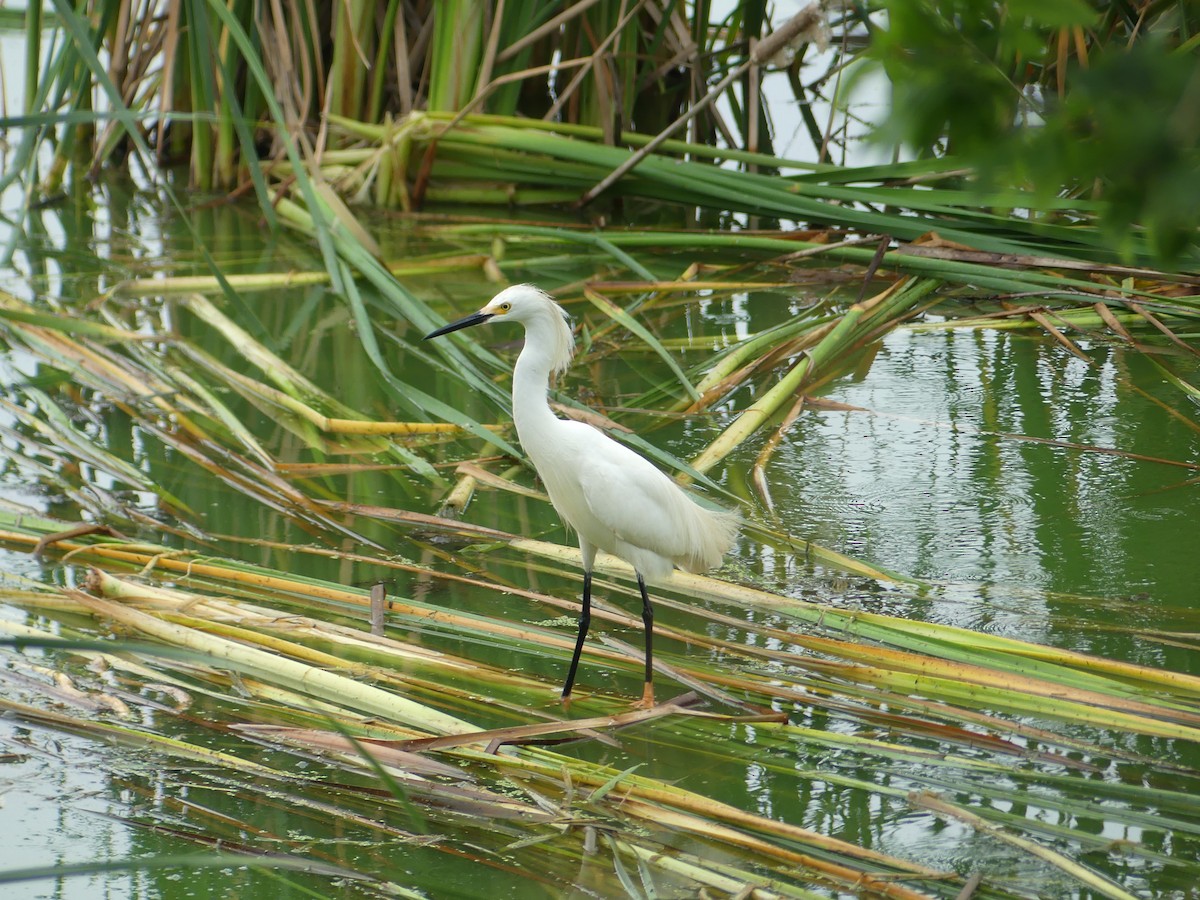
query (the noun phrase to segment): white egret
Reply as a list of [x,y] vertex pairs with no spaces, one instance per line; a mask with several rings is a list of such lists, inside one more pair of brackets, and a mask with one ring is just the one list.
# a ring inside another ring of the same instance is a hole
[[531,460],[558,514],[577,533],[584,569],[582,605],[575,648],[562,693],[564,702],[570,697],[590,619],[592,569],[598,549],[627,561],[635,570],[643,604],[642,616],[645,628],[645,682],[641,705],[653,705],[652,608],[645,584],[667,578],[675,565],[688,572],[701,572],[716,567],[734,542],[739,518],[734,512],[702,508],[675,482],[640,455],[589,424],[555,417],[547,401],[549,377],[568,368],[574,352],[574,338],[565,311],[548,295],[532,285],[516,285],[499,292],[483,309],[427,334],[426,339],[487,322],[517,322],[525,327],[525,341],[515,365],[513,380],[513,417],[519,441]]

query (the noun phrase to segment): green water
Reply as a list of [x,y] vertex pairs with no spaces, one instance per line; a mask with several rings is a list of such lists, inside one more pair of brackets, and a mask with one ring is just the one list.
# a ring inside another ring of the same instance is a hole
[[[725,572],[796,597],[1005,635],[1199,675],[1195,650],[1164,633],[1200,632],[1197,603],[1200,437],[1194,409],[1144,358],[1102,338],[1081,340],[1087,364],[1037,331],[901,331],[822,393],[785,436],[767,470],[773,515],[753,496],[748,472],[762,443],[752,441],[715,474],[724,490],[783,531],[923,582],[881,585],[743,537]],[[320,810],[322,783],[263,787],[56,730],[0,720],[0,776],[6,788],[0,869],[194,850],[200,837],[296,851],[383,877],[431,896],[559,896],[570,883],[603,895],[615,882],[547,849],[537,872],[522,858],[488,854],[504,824],[451,815],[433,823],[444,842],[362,828],[332,830]],[[1051,898],[1072,892],[1052,869],[904,802],[902,791],[937,785],[938,773],[863,768],[860,759],[819,743],[762,742],[753,725],[727,724],[740,753],[708,751],[696,723],[666,721],[622,735],[620,746],[585,745],[572,752],[698,790],[730,804],[939,868],[996,873],[1009,888]],[[53,467],[57,480],[24,463],[13,418],[4,420],[2,495],[6,500],[73,521],[111,505],[145,513],[137,537],[180,546],[190,540],[152,526],[196,528],[216,553],[350,585],[388,578],[392,594],[530,623],[557,616],[520,598],[460,585],[430,588],[423,578],[355,560],[334,559],[230,540],[236,536],[291,544],[321,541],[299,521],[164,448],[108,399],[72,390],[69,376],[44,370],[19,351],[0,360],[6,396],[20,403],[24,386],[34,382],[66,403],[89,438],[136,464],[194,513],[182,516],[88,468]],[[144,195],[108,187],[86,204],[39,215],[44,233],[21,246],[1,286],[37,303],[83,307],[123,278],[208,271],[182,223]],[[239,322],[272,338],[279,356],[326,390],[371,417],[402,418],[354,332],[345,303],[322,286],[245,294]],[[103,874],[9,886],[5,897],[372,896],[370,885],[327,876],[226,869]],[[715,414],[674,421],[620,411],[669,378],[653,354],[634,349],[591,354],[562,389],[642,430],[652,443],[683,459],[694,457],[752,397],[742,388]],[[692,338],[687,365],[737,337],[781,322],[837,288],[832,283],[707,298],[651,321],[662,338]],[[266,234],[253,208],[196,206],[189,219],[224,272],[316,269],[320,263],[300,237]],[[331,499],[435,513],[442,492],[406,472],[362,472],[319,480]],[[1071,823],[1039,807],[1036,783],[1024,808],[999,800],[1004,812],[1122,840],[1143,840],[1165,855],[1196,861],[1196,833],[1133,832],[1105,821],[1102,801]],[[602,271],[618,278],[609,259],[534,244],[511,246],[505,275],[550,287]],[[547,505],[481,489],[465,516],[472,523],[561,542],[569,540]],[[421,532],[359,517],[340,550],[406,557],[436,568],[456,568]],[[496,290],[477,269],[462,268],[401,281],[451,319],[477,308]],[[431,631],[430,646],[543,679],[549,706],[563,660]],[[430,363],[382,340],[387,364],[419,388],[487,422],[495,409]],[[409,222],[373,222],[387,258],[491,252],[486,239],[440,241]],[[1111,853],[1083,855],[1141,897],[1186,897],[1190,878]],[[515,584],[566,597],[578,592],[578,573],[506,560],[489,562],[476,551],[461,558]],[[312,461],[304,444],[262,411],[230,395],[227,404],[280,463]],[[148,329],[176,328],[234,367],[239,355],[164,301],[142,300]],[[820,731],[887,738],[886,725],[799,706],[792,720]],[[0,561],[10,576],[71,583],[79,571],[9,548]],[[1200,766],[1195,746],[1147,738],[1120,738],[1163,766]],[[587,665],[580,680],[590,689],[637,695],[636,669]],[[161,716],[161,732],[201,741],[202,697],[186,716]],[[315,777],[327,772],[320,760],[262,746],[258,757]],[[188,804],[209,808],[258,832],[203,833]],[[5,681],[5,695],[33,703],[37,689],[15,677]],[[1170,787],[1170,777],[1148,767],[1115,775]],[[509,359],[517,334],[497,330],[488,343]],[[675,274],[695,259],[654,257],[655,271]],[[639,645],[637,631],[603,624],[601,631]],[[94,632],[92,621],[64,614],[59,624]],[[949,298],[929,323],[960,310],[960,300]],[[666,607],[657,622],[684,623],[686,615]],[[1176,356],[1171,362],[1195,381],[1196,365]],[[4,606],[4,618],[25,622],[25,611]],[[633,611],[627,585],[613,600]],[[434,452],[451,461],[462,453],[450,445]],[[901,791],[870,793],[851,781]],[[405,322],[381,324],[411,337]],[[973,800],[988,803],[986,779]],[[728,641],[751,640],[730,626]],[[765,614],[730,609],[748,620]]]

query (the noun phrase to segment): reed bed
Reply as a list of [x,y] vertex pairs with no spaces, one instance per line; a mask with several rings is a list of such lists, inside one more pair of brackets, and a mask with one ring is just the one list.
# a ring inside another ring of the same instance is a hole
[[[770,896],[816,896],[853,886],[871,896],[907,898],[957,896],[962,878],[737,809],[685,787],[593,762],[571,749],[637,731],[677,753],[753,728],[755,759],[784,778],[829,780],[965,824],[987,840],[1003,841],[1099,896],[1133,896],[1059,847],[1110,850],[1109,841],[1065,823],[1103,811],[1106,820],[1181,838],[1198,830],[1188,786],[1200,773],[1171,766],[1170,788],[1102,777],[1088,758],[1135,769],[1146,762],[1144,750],[1105,739],[1112,731],[1194,742],[1200,735],[1200,679],[979,634],[807,603],[692,575],[658,601],[674,609],[677,596],[696,625],[664,630],[675,648],[715,647],[709,626],[728,621],[728,611],[761,608],[771,615],[740,627],[785,640],[789,649],[754,652],[752,642],[724,647],[738,662],[713,665],[678,649],[666,655],[666,672],[712,701],[705,710],[684,698],[649,711],[621,712],[621,701],[591,693],[564,720],[542,681],[438,649],[438,635],[511,641],[523,654],[565,656],[569,634],[491,616],[451,615],[443,607],[407,597],[392,598],[385,635],[372,635],[364,622],[370,592],[222,558],[110,538],[60,540],[47,549],[89,572],[82,589],[6,589],[5,600],[43,616],[70,616],[78,624],[60,634],[8,624],[11,664],[25,667],[19,647],[40,646],[54,653],[60,711],[8,697],[5,711],[33,725],[65,729],[191,764],[205,763],[186,780],[199,791],[251,777],[270,785],[277,803],[322,811],[359,831],[366,802],[379,837],[407,835],[432,852],[450,852],[464,839],[490,846],[496,863],[549,852],[533,869],[551,885],[590,856],[616,891],[634,867],[646,884],[752,888]],[[227,735],[221,752],[146,730],[147,715],[182,715],[202,695],[220,712],[198,721]],[[260,746],[279,747],[360,779],[337,787],[258,760]],[[5,512],[4,542],[29,548],[66,524]],[[876,722],[875,737],[789,723],[778,713],[802,707],[812,716]],[[1005,814],[1035,783],[1058,825]],[[1197,864],[1163,856],[1148,842],[1122,846],[1123,854],[1182,871]],[[591,661],[635,671],[637,653],[589,647]],[[714,851],[666,852],[682,836],[720,850],[721,865],[706,862]],[[794,770],[794,754],[838,759],[837,767]],[[510,540],[511,552],[562,555],[565,549]],[[238,824],[206,819],[200,810],[191,826],[208,835]],[[1022,896],[1000,877],[979,896]],[[120,627],[129,646],[98,640],[111,627]],[[170,702],[145,705],[162,684],[170,685]],[[561,608],[564,601],[527,592],[528,601]],[[875,771],[877,783],[837,772]],[[272,843],[263,835],[245,851],[254,854]],[[751,747],[735,740],[729,750],[735,759]],[[95,680],[99,669],[116,674],[106,683]],[[386,871],[358,873],[385,882]],[[537,745],[567,739],[557,750]],[[486,571],[472,582],[488,588]]]

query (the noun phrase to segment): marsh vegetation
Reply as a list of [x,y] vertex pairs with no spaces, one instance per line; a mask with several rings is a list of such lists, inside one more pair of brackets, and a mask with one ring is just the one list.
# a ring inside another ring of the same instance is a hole
[[[193,891],[345,896],[564,895],[955,898],[1180,896],[1200,879],[1196,542],[1199,462],[1196,16],[1187,4],[939,3],[795,9],[791,18],[749,2],[717,14],[705,3],[94,3],[31,8],[2,40],[24,46],[27,74],[5,112],[0,413],[4,758],[28,816],[0,880],[82,897],[89,881],[170,897],[181,869]],[[585,676],[567,713],[556,696],[573,641],[581,563],[512,434],[507,379],[515,348],[493,333],[465,332],[434,346],[420,336],[523,280],[551,290],[574,316],[580,356],[552,393],[561,414],[589,420],[747,520],[726,567],[656,589],[659,707],[630,712],[642,673],[638,588],[623,565],[602,559]],[[902,152],[865,144],[859,85],[873,68],[893,79],[899,110],[875,124]],[[1133,142],[1112,121],[1140,72]]]

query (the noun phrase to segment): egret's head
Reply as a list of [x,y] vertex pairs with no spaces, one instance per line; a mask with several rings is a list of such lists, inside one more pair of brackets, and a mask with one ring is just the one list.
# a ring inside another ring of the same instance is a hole
[[485,322],[518,322],[526,326],[527,334],[536,331],[538,343],[550,354],[552,370],[559,371],[565,369],[570,362],[574,349],[574,339],[566,312],[546,293],[533,285],[522,284],[505,288],[479,311],[449,324],[426,335],[425,340]]
[[538,318],[549,316],[566,320],[566,313],[548,294],[533,285],[521,284],[506,288],[497,294],[479,313],[494,317],[494,321],[510,321],[528,323]]

